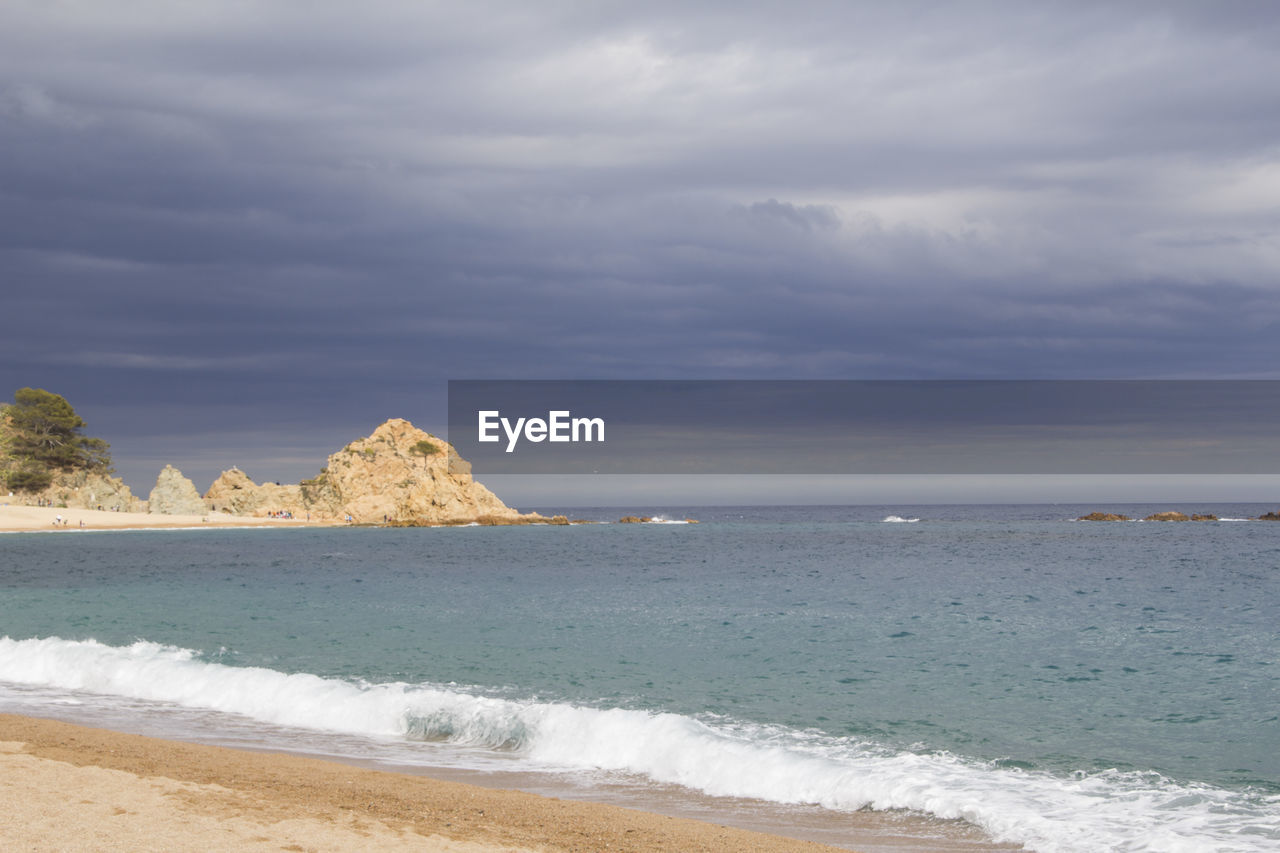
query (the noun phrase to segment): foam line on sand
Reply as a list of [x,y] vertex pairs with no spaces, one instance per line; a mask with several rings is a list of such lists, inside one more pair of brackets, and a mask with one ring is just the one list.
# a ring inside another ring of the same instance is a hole
[[168,741],[16,715],[0,715],[0,802],[0,834],[13,849],[70,851],[110,849],[219,850],[410,850],[488,853],[495,851],[647,851],[813,853],[837,849],[814,843],[595,803],[566,801],[510,790],[496,790],[294,756]]

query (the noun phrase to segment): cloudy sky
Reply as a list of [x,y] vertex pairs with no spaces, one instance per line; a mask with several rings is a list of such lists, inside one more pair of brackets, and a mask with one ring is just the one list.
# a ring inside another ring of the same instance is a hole
[[8,0],[0,4],[0,395],[27,384],[63,393],[113,447],[119,471],[144,495],[161,464],[172,461],[202,487],[233,463],[261,480],[313,475],[328,453],[394,415],[443,432],[446,380],[478,378],[1280,378],[1280,7],[1271,2],[1159,3],[677,3],[191,2]]

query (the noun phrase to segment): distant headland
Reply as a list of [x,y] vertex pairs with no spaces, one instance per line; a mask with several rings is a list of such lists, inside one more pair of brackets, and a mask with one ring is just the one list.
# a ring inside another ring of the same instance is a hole
[[332,454],[316,476],[296,484],[257,483],[236,467],[225,470],[203,495],[176,467],[165,466],[146,500],[136,497],[128,485],[113,475],[108,443],[83,435],[85,423],[62,396],[40,389],[24,388],[15,393],[14,403],[0,409],[0,484],[13,502],[32,506],[173,516],[292,520],[297,522],[393,525],[522,524],[569,524],[563,516],[546,517],[514,510],[471,476],[468,465],[456,456],[451,444],[400,419],[392,419]]

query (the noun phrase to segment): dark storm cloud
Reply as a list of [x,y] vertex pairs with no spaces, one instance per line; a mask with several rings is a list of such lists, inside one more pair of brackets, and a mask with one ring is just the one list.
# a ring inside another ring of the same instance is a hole
[[363,431],[388,415],[441,424],[444,379],[481,376],[862,377],[1274,377],[1280,247],[1275,200],[1280,194],[1279,14],[1272,3],[819,4],[401,3],[56,3],[12,2],[0,10],[0,260],[7,321],[0,343],[0,376],[9,386],[40,385],[65,393],[124,456],[204,426],[207,447],[235,429]]

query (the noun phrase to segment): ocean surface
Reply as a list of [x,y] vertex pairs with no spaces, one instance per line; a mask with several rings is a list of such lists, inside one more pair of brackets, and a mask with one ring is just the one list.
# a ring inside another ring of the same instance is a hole
[[[1246,522],[1274,505],[1129,505],[627,508],[702,523],[410,529],[272,529],[0,534],[0,711],[52,716],[173,736],[336,755],[394,765],[522,774],[555,790],[624,791],[636,802],[684,797],[710,814],[759,806],[783,821],[791,805],[825,821],[826,840],[839,842],[842,817],[876,810],[918,821],[923,839],[932,819],[965,820],[990,838],[1041,851],[1272,851],[1280,849],[1280,523]],[[1084,523],[1071,520],[1095,508],[1140,516],[1163,508],[1213,512],[1228,520],[1198,523]],[[578,508],[570,515],[609,521],[624,511]]]

